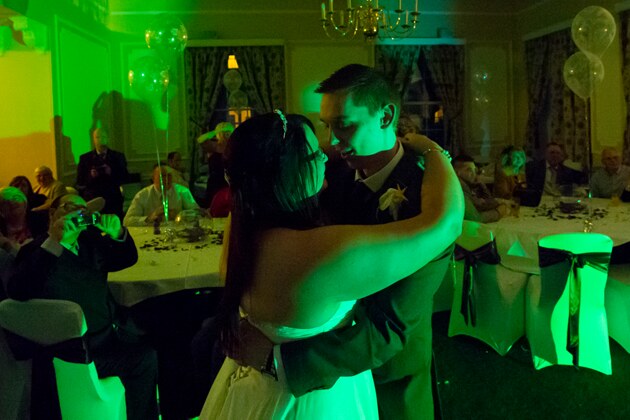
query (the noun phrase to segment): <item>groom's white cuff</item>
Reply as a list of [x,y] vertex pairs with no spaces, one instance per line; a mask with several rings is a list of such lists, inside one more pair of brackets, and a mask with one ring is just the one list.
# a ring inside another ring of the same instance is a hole
[[276,366],[276,371],[279,383],[280,382],[286,385],[287,381],[281,356],[280,345],[273,345],[273,353]]

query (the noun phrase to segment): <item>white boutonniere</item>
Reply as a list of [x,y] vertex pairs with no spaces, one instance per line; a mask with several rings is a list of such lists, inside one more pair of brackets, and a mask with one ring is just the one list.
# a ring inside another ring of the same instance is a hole
[[403,202],[408,200],[405,196],[406,187],[402,189],[398,184],[396,188],[389,188],[384,194],[380,196],[379,201],[379,209],[382,211],[389,209],[390,214],[394,220],[398,220],[398,212],[400,207]]

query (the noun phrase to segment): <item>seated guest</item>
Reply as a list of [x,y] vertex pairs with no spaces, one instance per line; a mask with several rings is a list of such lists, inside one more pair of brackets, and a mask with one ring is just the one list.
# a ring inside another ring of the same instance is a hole
[[105,201],[104,213],[115,214],[122,218],[123,212],[123,198],[120,187],[128,178],[127,162],[124,154],[109,148],[109,134],[102,128],[95,128],[92,132],[92,138],[93,150],[80,156],[77,171],[77,188],[82,196],[88,201],[97,197],[103,197]]
[[508,206],[500,202],[492,197],[487,187],[477,179],[477,169],[473,158],[466,155],[459,155],[453,159],[453,166],[461,184],[464,195],[465,203],[465,212],[464,219],[486,223],[496,221],[508,214]]
[[35,169],[35,177],[38,184],[35,188],[34,192],[43,195],[47,198],[45,203],[33,209],[34,211],[45,210],[49,208],[51,203],[57,198],[67,193],[65,185],[61,182],[54,179],[52,171],[49,167],[43,165]]
[[[0,301],[6,299],[6,283],[8,279],[8,275],[12,266],[17,250],[13,245],[11,241],[0,234]],[[0,377],[0,383],[2,383],[2,377]]]
[[234,126],[228,122],[222,122],[217,125],[215,129],[198,137],[197,142],[201,145],[202,149],[207,156],[208,166],[208,177],[206,191],[203,206],[210,207],[215,194],[227,186],[225,179],[224,171],[223,154],[228,140],[234,130]]
[[28,243],[31,237],[27,224],[27,200],[25,195],[16,187],[9,186],[0,188],[0,300],[6,298],[5,287],[8,277],[9,269],[21,245]]
[[189,188],[189,184],[188,177],[185,173],[185,169],[183,163],[181,155],[179,152],[173,151],[168,154],[167,159],[168,166],[173,170],[171,171],[173,183],[185,186],[187,188]]
[[198,207],[189,189],[181,185],[172,183],[172,170],[169,166],[156,164],[153,171],[152,178],[152,184],[144,188],[137,193],[133,199],[127,212],[123,224],[126,226],[143,226],[164,220],[164,208],[162,200],[162,183],[163,185],[165,194],[168,201],[168,208],[169,220],[174,220],[182,210],[197,209]]
[[76,221],[79,213],[94,210],[79,195],[67,194],[54,200],[50,208],[50,226],[48,235],[23,246],[16,257],[14,271],[8,280],[7,291],[9,297],[20,300],[36,298],[70,300],[80,305],[84,313],[87,325],[87,349],[95,364],[99,377],[119,376],[124,386],[128,419],[157,419],[156,381],[157,377],[157,361],[154,350],[144,344],[125,341],[118,333],[121,321],[117,316],[116,305],[109,292],[106,273],[131,267],[137,260],[137,251],[133,240],[116,215],[104,214],[94,226],[83,226]]
[[46,202],[46,197],[41,194],[35,193],[29,180],[26,176],[16,176],[10,181],[9,185],[20,189],[27,199],[27,223],[33,237],[37,237],[47,232],[48,226],[48,212],[44,210],[36,211],[32,210],[41,206]]
[[603,167],[594,172],[592,176],[590,185],[592,197],[605,198],[611,198],[611,195],[620,196],[630,179],[630,167],[623,165],[620,152],[617,149],[610,147],[602,149],[601,160]]
[[12,242],[17,248],[32,238],[27,222],[27,198],[18,188],[9,186],[0,188],[0,234]]
[[524,188],[525,182],[525,169],[526,157],[524,152],[521,148],[513,146],[508,146],[502,150],[498,160],[495,165],[493,193],[495,197],[506,199],[514,199],[516,190]]
[[586,175],[582,172],[569,168],[563,164],[566,158],[565,152],[560,144],[555,142],[551,142],[547,144],[545,151],[545,159],[527,163],[526,168],[526,178],[528,187],[536,190],[545,195],[558,196],[571,194],[568,190],[575,184],[586,184]]

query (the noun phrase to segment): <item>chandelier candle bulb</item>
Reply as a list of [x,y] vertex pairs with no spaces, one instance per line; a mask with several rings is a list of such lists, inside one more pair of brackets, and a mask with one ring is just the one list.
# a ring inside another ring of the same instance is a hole
[[333,6],[334,1],[333,0],[329,0],[329,7],[331,14],[334,11]]
[[399,10],[403,10],[402,7],[402,0],[399,0],[398,4],[398,8]]
[[406,11],[405,25],[408,25],[409,21],[409,11]]
[[324,20],[326,19],[326,14],[325,3],[322,2],[321,7],[321,19]]
[[418,0],[415,0],[415,12],[418,12]]
[[347,9],[350,10],[352,9],[351,0],[348,0],[347,3]]
[[345,19],[344,12],[343,9],[340,13],[340,26],[343,27],[345,26]]

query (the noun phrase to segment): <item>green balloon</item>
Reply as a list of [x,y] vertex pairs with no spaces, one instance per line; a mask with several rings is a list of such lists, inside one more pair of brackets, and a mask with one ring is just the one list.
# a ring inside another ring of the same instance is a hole
[[174,53],[181,53],[184,49],[186,45],[188,37],[186,28],[179,18],[164,14],[157,17],[149,26],[145,31],[145,40],[149,48],[154,49],[161,55],[168,55]]
[[167,90],[170,81],[169,76],[169,72],[167,67],[162,60],[152,56],[143,56],[135,61],[129,71],[128,76],[130,84],[136,94],[142,99],[151,103],[157,103],[162,100],[163,95]]

